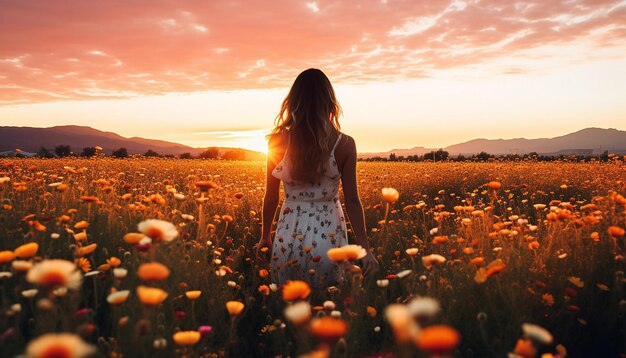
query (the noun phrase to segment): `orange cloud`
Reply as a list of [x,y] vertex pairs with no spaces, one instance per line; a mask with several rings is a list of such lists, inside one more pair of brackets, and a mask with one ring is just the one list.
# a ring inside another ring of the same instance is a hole
[[[626,37],[626,2],[613,0],[513,1],[505,0],[459,1],[370,0],[366,1],[297,1],[291,0],[259,1],[92,1],[7,0],[0,3],[0,104],[25,103],[83,99],[120,98],[176,92],[189,92],[223,89],[288,87],[299,72],[308,67],[322,67],[336,83],[376,82],[424,77],[439,69],[478,64],[490,59],[513,57],[521,51],[549,45],[566,45],[589,41],[599,48],[623,48]],[[513,67],[512,73],[524,72],[522,68]]]

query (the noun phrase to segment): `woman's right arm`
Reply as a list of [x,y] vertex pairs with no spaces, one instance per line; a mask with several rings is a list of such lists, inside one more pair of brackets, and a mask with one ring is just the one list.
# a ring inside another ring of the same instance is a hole
[[356,173],[357,152],[355,142],[353,138],[349,137],[345,145],[347,154],[343,163],[341,173],[342,186],[344,195],[346,211],[355,235],[356,243],[366,249],[369,254],[363,259],[364,269],[363,274],[367,275],[378,270],[378,262],[374,257],[370,250],[367,234],[363,209],[358,193]]
[[268,148],[266,168],[266,188],[263,201],[261,237],[257,250],[263,247],[268,247],[272,244],[271,232],[271,228],[278,204],[279,200],[280,180],[276,178],[272,175],[272,172],[284,154],[282,147],[275,134],[268,140]]

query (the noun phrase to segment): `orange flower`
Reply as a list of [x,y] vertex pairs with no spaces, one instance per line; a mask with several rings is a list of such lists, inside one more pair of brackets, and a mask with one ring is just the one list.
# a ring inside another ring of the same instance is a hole
[[615,237],[619,237],[624,236],[625,232],[626,231],[622,228],[617,226],[611,226],[608,228],[608,232],[611,236]]
[[324,342],[330,343],[334,343],[342,337],[347,333],[348,327],[345,321],[336,318],[330,317],[323,317],[312,320],[310,326],[311,333],[320,340]]
[[82,257],[77,260],[76,261],[76,265],[84,272],[89,272],[91,269],[91,264],[88,260],[83,257]]
[[195,183],[195,186],[199,188],[202,192],[206,192],[210,190],[210,189],[214,189],[218,187],[216,183],[211,181],[199,181]]
[[190,346],[194,345],[200,340],[201,336],[200,332],[196,331],[180,331],[182,332],[177,332],[173,335],[173,339],[176,344],[183,346]]
[[242,302],[236,301],[228,301],[227,303],[226,301],[226,306],[227,310],[231,316],[235,316],[239,315],[244,308],[245,306]]
[[5,264],[10,262],[14,260],[16,256],[14,252],[6,250],[7,251],[0,251],[0,264]]
[[267,296],[270,292],[270,290],[269,286],[265,285],[260,285],[258,289],[259,292]]
[[336,262],[340,262],[348,260],[356,260],[364,257],[367,255],[367,251],[359,245],[345,245],[345,246],[334,248],[332,248],[327,251],[327,255],[332,261]]
[[502,185],[500,182],[496,181],[492,181],[488,183],[487,186],[489,189],[496,190],[500,189]]
[[59,259],[53,259],[51,260],[44,260],[34,265],[28,272],[26,277],[27,281],[33,283],[52,288],[57,287],[67,287],[73,289],[79,289],[82,282],[82,274],[77,270],[77,266],[73,262]]
[[484,257],[476,257],[472,259],[471,258],[470,263],[474,265],[479,266],[483,265],[485,261]]
[[97,244],[95,243],[82,247],[80,247],[76,249],[76,255],[80,257],[88,255],[94,252],[97,247]]
[[282,295],[284,301],[292,301],[298,299],[306,299],[311,292],[311,290],[307,282],[296,280],[290,280],[283,286]]
[[457,347],[460,342],[460,335],[454,328],[444,325],[433,325],[435,326],[430,326],[422,330],[420,334],[416,336],[415,343],[418,348],[432,355],[438,355],[449,354]]
[[22,259],[26,259],[35,256],[38,250],[39,246],[36,242],[31,242],[20,246],[14,250],[15,255],[19,258]]
[[525,358],[531,358],[535,357],[537,352],[535,347],[531,340],[527,339],[519,338],[521,339],[518,339],[513,352],[518,356]]
[[195,300],[201,296],[202,291],[198,290],[192,290],[190,291],[186,291],[185,294],[186,297],[191,300]]
[[269,273],[268,270],[264,269],[260,269],[262,270],[259,270],[259,276],[263,278],[264,278],[268,277]]
[[396,189],[392,188],[383,188],[381,191],[383,198],[386,202],[390,204],[394,204],[399,198],[399,193]]
[[222,220],[227,222],[231,222],[233,221],[233,217],[230,215],[223,215],[222,218]]
[[123,240],[127,243],[132,245],[136,245],[137,244],[145,237],[147,237],[144,234],[140,233],[128,233],[124,235]]
[[84,221],[77,222],[74,226],[75,229],[80,229],[80,230],[88,228],[89,224],[88,222],[83,220]]
[[170,270],[164,265],[160,263],[156,262],[152,262],[150,263],[145,263],[140,266],[137,272],[138,277],[145,281],[161,281],[166,279],[170,275]]
[[168,296],[168,293],[162,290],[162,289],[144,286],[139,286],[135,289],[140,302],[147,306],[157,306],[163,302]]
[[506,266],[504,264],[501,259],[497,259],[493,261],[487,266],[486,276],[488,278],[500,272],[505,269]]
[[121,261],[119,258],[115,257],[110,257],[110,258],[106,260],[107,264],[112,268],[118,267],[121,263]]

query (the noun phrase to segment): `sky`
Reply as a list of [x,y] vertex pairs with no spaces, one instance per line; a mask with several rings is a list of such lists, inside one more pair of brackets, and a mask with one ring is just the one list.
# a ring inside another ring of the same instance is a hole
[[343,110],[342,131],[353,136],[361,153],[419,146],[438,148],[476,138],[553,137],[589,127],[626,129],[626,0],[548,0],[526,1],[502,0],[432,0],[301,1],[297,0],[191,1],[0,0],[0,125],[45,127],[70,124],[85,125],[122,135],[168,140],[197,147],[230,146],[261,150],[266,147],[264,139],[295,77],[310,66],[323,70],[334,85]]

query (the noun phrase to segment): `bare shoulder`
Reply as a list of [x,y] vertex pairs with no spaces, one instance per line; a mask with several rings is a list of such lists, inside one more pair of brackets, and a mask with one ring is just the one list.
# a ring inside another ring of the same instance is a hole
[[355,140],[349,135],[342,133],[341,139],[335,151],[335,157],[340,168],[343,168],[348,161],[348,159],[352,157],[356,157],[356,147]]
[[272,162],[276,163],[281,160],[284,154],[286,147],[286,136],[284,132],[275,133],[270,135],[268,139],[268,157]]
[[342,153],[349,154],[356,151],[356,143],[353,137],[344,133],[342,133],[342,137],[338,146],[338,149],[340,149]]

